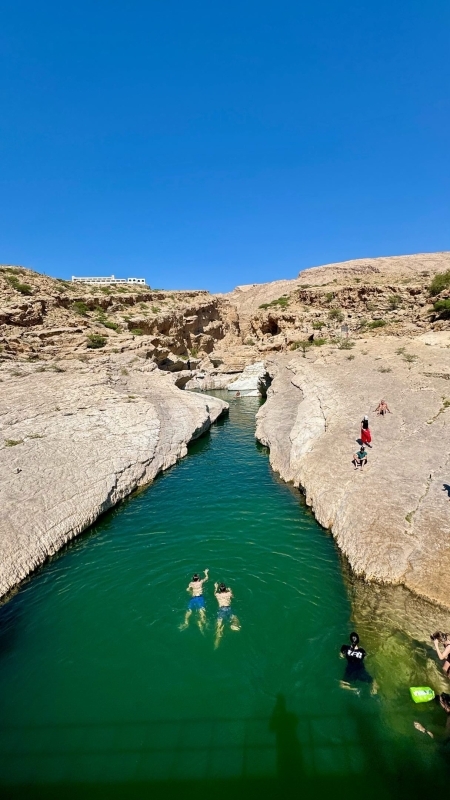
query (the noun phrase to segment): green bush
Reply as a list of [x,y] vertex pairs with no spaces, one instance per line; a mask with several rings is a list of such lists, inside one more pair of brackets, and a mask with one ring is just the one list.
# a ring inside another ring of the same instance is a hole
[[321,321],[314,321],[312,325],[313,330],[318,330],[320,331],[324,326],[325,328],[325,323]]
[[319,337],[313,340],[313,345],[317,346],[319,347],[325,345],[328,339]]
[[353,340],[349,339],[342,339],[338,345],[339,349],[343,350],[347,350],[351,349],[355,346],[355,342]]
[[91,349],[96,349],[101,348],[105,346],[107,342],[107,337],[96,334],[89,334],[87,338],[87,347]]
[[81,315],[82,316],[87,316],[89,311],[89,309],[87,305],[82,301],[74,301],[72,304],[72,308],[76,313]]
[[396,310],[401,304],[401,297],[398,295],[390,295],[388,299],[389,306],[391,310]]
[[335,309],[330,310],[329,314],[328,315],[330,320],[333,320],[337,322],[342,322],[344,319],[344,315],[340,309],[335,308]]
[[136,336],[140,336],[144,335],[144,331],[140,328],[134,328],[130,330],[131,334]]
[[439,313],[441,319],[446,319],[450,318],[450,299],[443,300],[439,300],[434,303],[433,307],[435,311]]
[[290,349],[293,350],[301,349],[303,353],[303,357],[307,356],[306,355],[306,349],[312,346],[313,342],[308,340],[300,340],[292,343]]
[[282,308],[286,308],[288,306],[289,302],[289,297],[283,296],[279,298],[272,301],[268,303],[264,303],[259,306],[259,308],[266,309],[270,307],[274,307],[279,306]]
[[415,362],[414,361],[418,358],[416,355],[410,354],[405,352],[403,355],[403,360],[409,363]]
[[117,332],[120,331],[120,325],[114,322],[107,320],[101,320],[102,323],[106,328],[111,329]]
[[438,273],[433,279],[429,287],[429,293],[432,297],[438,294],[443,290],[450,287],[450,270],[445,271],[447,272],[442,273]]
[[18,445],[24,442],[22,440],[6,439],[5,442],[5,447],[10,447]]
[[335,295],[334,294],[333,292],[327,292],[325,296],[325,302],[329,303],[333,300]]
[[382,319],[377,319],[379,320],[374,320],[368,323],[368,327],[374,329],[384,327],[387,323],[386,321]]
[[32,295],[33,293],[32,286],[28,284],[22,283],[19,280],[15,275],[9,274],[4,276],[10,286],[17,291],[24,295]]

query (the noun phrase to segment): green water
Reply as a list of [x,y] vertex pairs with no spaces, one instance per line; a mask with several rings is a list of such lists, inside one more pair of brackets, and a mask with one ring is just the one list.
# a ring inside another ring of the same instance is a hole
[[[204,792],[233,793],[235,798],[348,796],[358,785],[367,797],[416,797],[423,786],[437,788],[447,767],[438,746],[412,729],[414,712],[403,688],[398,697],[371,696],[366,686],[359,697],[339,688],[344,666],[337,654],[354,623],[336,546],[301,504],[299,494],[278,480],[270,470],[267,452],[254,441],[254,416],[260,401],[248,398],[231,402],[230,415],[190,448],[189,456],[144,491],[122,504],[43,568],[0,611],[0,767],[2,798],[192,797]],[[206,585],[207,627],[202,635],[194,615],[188,630],[180,631],[188,599],[186,587],[193,572],[210,568],[211,581]],[[226,629],[218,649],[214,649],[216,603],[213,593],[213,580],[222,580],[233,588],[241,631]],[[376,657],[366,665],[377,678]]]

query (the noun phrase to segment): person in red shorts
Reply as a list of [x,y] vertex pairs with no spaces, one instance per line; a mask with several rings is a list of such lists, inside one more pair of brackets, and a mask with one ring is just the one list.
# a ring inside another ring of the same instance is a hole
[[360,438],[361,438],[362,445],[366,445],[372,447],[371,443],[372,439],[371,434],[369,427],[368,415],[365,415],[361,423],[361,434]]

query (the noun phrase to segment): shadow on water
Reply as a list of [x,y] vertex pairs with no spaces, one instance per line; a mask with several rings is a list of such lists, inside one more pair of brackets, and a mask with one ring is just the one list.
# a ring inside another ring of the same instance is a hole
[[[379,737],[371,714],[364,713],[354,704],[346,718],[328,714],[325,707],[313,715],[298,715],[287,709],[285,696],[278,694],[271,718],[166,720],[103,724],[59,725],[57,730],[59,746],[55,749],[55,726],[45,725],[0,729],[1,797],[22,800],[65,798],[158,798],[198,798],[199,793],[212,792],[216,797],[233,795],[236,800],[284,798],[340,798],[359,790],[369,800],[383,796],[384,800],[403,798],[411,800],[447,784],[422,764],[418,765],[405,753],[401,761],[393,755],[388,741]],[[111,783],[104,780],[104,765],[106,758],[110,766]],[[46,748],[46,740],[54,742],[51,748]],[[430,749],[437,746],[430,740]],[[96,773],[103,778],[97,782]]]

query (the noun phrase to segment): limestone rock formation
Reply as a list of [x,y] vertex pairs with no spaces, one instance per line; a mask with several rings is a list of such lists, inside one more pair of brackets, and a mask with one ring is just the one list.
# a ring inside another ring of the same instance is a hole
[[136,358],[132,355],[103,357],[87,365],[75,360],[53,369],[44,363],[22,365],[20,369],[5,363],[0,371],[1,387],[0,413],[0,595],[4,594],[75,536],[92,524],[98,516],[140,486],[150,482],[160,471],[168,468],[187,453],[187,444],[205,431],[228,406],[216,398],[181,391],[174,385],[170,374],[161,373],[151,362]]
[[228,392],[239,392],[247,396],[257,396],[266,394],[267,384],[267,372],[263,361],[246,366],[240,376],[227,385]]
[[[446,577],[450,568],[450,401],[448,333],[409,340],[388,337],[358,341],[353,348],[326,347],[266,360],[266,365],[273,378],[267,401],[257,415],[257,439],[270,447],[271,463],[284,479],[304,489],[306,500],[320,523],[330,530],[356,573],[381,582],[401,583],[418,594],[450,608]],[[373,437],[373,448],[369,450],[368,465],[363,471],[355,470],[351,462],[358,445],[360,422],[364,414],[368,414]],[[387,400],[392,412],[384,417],[376,416],[373,411],[381,398]]]

